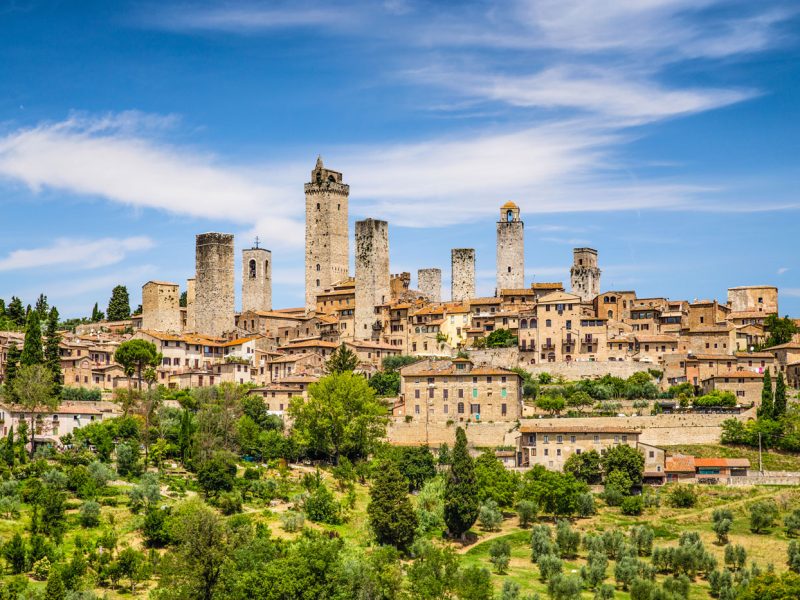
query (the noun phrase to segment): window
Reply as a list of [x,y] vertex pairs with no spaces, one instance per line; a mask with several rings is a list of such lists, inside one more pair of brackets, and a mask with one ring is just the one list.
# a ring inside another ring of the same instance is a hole
[[470,404],[470,413],[479,415],[481,411],[481,405],[479,404]]
[[415,414],[420,414],[420,407],[419,405],[415,405]]
[[503,403],[501,405],[501,416],[506,416],[507,414],[507,404]]
[[557,435],[556,438],[556,442],[559,444],[563,443],[563,436],[561,435]]
[[457,405],[457,410],[458,414],[463,414],[464,412],[464,404],[463,402],[459,402]]
[[415,395],[415,399],[419,399],[420,397],[420,391],[419,389],[415,389],[414,391]]
[[549,443],[549,435],[544,435],[543,438],[543,443]]
[[[551,319],[546,319],[546,327],[552,327],[552,323]],[[548,307],[549,309],[549,306]]]
[[444,388],[443,391],[443,399],[447,400],[449,397],[449,390],[446,388]]
[[462,389],[458,389],[458,398],[461,399],[464,397],[464,390]]
[[556,452],[557,452],[557,456],[561,456],[561,449],[557,449]]
[[256,277],[256,263],[255,259],[251,259],[249,262],[249,278],[251,279],[255,279]]
[[444,404],[443,406],[443,410],[444,414],[448,414],[449,412],[449,406],[448,404]]
[[507,396],[507,390],[505,387],[501,389],[501,396],[502,398],[506,398]]
[[649,450],[649,458],[654,458],[655,456],[655,452],[651,450],[650,452]]
[[544,456],[548,456],[549,454],[549,449],[544,449]]
[[575,443],[576,441],[576,437],[575,435],[571,435],[570,438],[570,443]]
[[478,390],[477,388],[473,388],[472,392],[472,396],[473,398],[477,398],[478,396]]
[[595,443],[599,443],[599,435],[594,435],[593,438],[593,442]]

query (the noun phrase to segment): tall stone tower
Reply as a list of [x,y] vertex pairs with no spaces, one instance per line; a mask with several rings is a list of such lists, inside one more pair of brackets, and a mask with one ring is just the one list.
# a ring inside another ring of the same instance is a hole
[[185,331],[192,332],[196,331],[195,316],[195,279],[190,277],[187,281],[186,294],[187,292],[186,311],[186,320]]
[[196,272],[194,312],[195,316],[195,328],[198,333],[220,338],[224,333],[234,330],[234,307],[235,301],[234,278],[234,238],[233,234],[213,233],[204,233],[196,236]]
[[349,241],[348,208],[349,186],[343,183],[341,173],[324,168],[322,159],[318,158],[309,183],[305,183],[306,211],[306,230],[305,239],[306,251],[305,268],[306,310],[314,310],[316,303],[316,295],[324,289],[348,277],[349,267]]
[[575,248],[573,251],[573,265],[570,272],[572,293],[579,295],[583,302],[591,302],[600,292],[600,283],[601,271],[598,267],[598,254],[597,250],[590,248]]
[[256,241],[256,247],[242,250],[242,311],[272,311],[271,266],[271,252],[267,249],[259,248]]
[[517,205],[509,201],[500,208],[500,219],[497,223],[496,261],[497,273],[497,295],[504,289],[521,289],[525,287],[524,278],[524,224],[520,217],[520,210]]
[[373,307],[389,301],[391,296],[389,262],[388,222],[379,220],[367,219],[355,223],[355,329],[354,334],[356,339],[371,339],[373,334],[373,325],[378,320]]
[[475,250],[470,248],[462,248],[460,249],[452,249],[451,254],[452,273],[451,278],[451,297],[452,301],[462,301],[475,297]]
[[419,292],[423,294],[430,302],[441,302],[442,273],[440,268],[418,269],[418,284]]
[[172,332],[176,333],[181,331],[180,297],[179,284],[155,281],[149,281],[142,287],[142,329],[164,332]]

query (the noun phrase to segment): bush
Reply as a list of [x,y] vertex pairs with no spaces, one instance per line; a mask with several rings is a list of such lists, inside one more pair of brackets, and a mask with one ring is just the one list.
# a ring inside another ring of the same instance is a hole
[[242,511],[242,497],[239,491],[233,490],[234,491],[224,492],[219,495],[216,502],[221,511],[225,515],[230,515],[238,513]]
[[622,514],[630,516],[638,516],[642,514],[644,507],[644,502],[642,496],[630,496],[625,498],[624,498],[621,504],[621,510]]
[[479,509],[478,521],[482,529],[489,531],[495,531],[499,529],[503,519],[502,513],[500,511],[497,504],[494,500],[487,500]]
[[572,529],[568,521],[562,520],[557,523],[556,530],[556,544],[559,554],[563,558],[573,558],[577,556],[578,550],[580,543],[580,533]]
[[771,528],[778,515],[778,508],[776,504],[773,500],[765,500],[753,504],[750,508],[750,528],[753,533],[760,534]]
[[654,530],[650,527],[646,525],[640,525],[631,529],[630,534],[631,545],[636,549],[638,555],[643,557],[651,555],[653,550]]
[[551,530],[547,525],[536,525],[532,528],[531,539],[532,561],[537,562],[543,556],[549,554],[555,554],[555,547],[552,541]]
[[538,558],[537,562],[539,567],[541,580],[546,581],[559,574],[562,572],[563,566],[561,559],[554,554],[544,554]]
[[79,513],[79,520],[81,525],[88,528],[97,527],[100,523],[101,507],[96,501],[86,501],[80,506]]
[[304,500],[304,512],[310,521],[332,524],[337,524],[341,522],[340,513],[340,506],[336,501],[332,493],[323,482]]
[[280,515],[281,526],[287,533],[295,533],[303,528],[305,519],[303,513],[295,511],[288,511]]
[[504,539],[500,539],[493,541],[489,548],[490,561],[494,566],[498,574],[504,574],[510,561],[511,549],[510,543]]
[[520,500],[516,507],[519,520],[519,526],[526,529],[536,518],[538,511],[538,507],[535,502],[528,500]]
[[583,585],[582,579],[578,576],[557,574],[551,578],[548,584],[548,594],[552,600],[579,600],[581,597],[581,592]]
[[47,579],[51,569],[51,563],[47,556],[43,556],[43,557],[33,563],[32,570],[32,577],[39,581],[44,581]]
[[716,535],[719,544],[726,544],[728,541],[728,534],[732,526],[733,520],[733,513],[728,509],[715,509],[712,514],[712,528]]
[[688,485],[678,485],[673,488],[669,494],[668,499],[670,506],[677,508],[690,508],[695,506],[697,501],[697,495],[692,486]]

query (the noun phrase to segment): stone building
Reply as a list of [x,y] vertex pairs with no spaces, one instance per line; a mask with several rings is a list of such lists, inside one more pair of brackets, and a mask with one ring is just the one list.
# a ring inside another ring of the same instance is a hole
[[524,224],[520,217],[520,208],[512,202],[508,202],[500,208],[500,219],[497,223],[496,256],[497,282],[497,295],[503,289],[520,289],[524,287]]
[[746,405],[751,404],[760,405],[764,374],[742,370],[740,371],[728,371],[709,376],[701,381],[702,394],[708,394],[714,391],[729,392],[735,395],[738,404]]
[[242,312],[251,311],[272,311],[271,266],[271,252],[266,249],[255,247],[248,249],[244,249],[242,256]]
[[195,278],[187,279],[186,295],[186,317],[185,330],[191,332],[196,331],[195,312]]
[[727,302],[733,312],[759,312],[767,314],[778,314],[778,288],[774,286],[741,286],[728,289]]
[[317,293],[347,278],[349,273],[349,237],[348,208],[349,186],[342,182],[342,174],[325,168],[321,158],[318,158],[309,183],[305,183],[306,211],[306,220],[305,243],[306,248],[305,269],[306,310],[314,310]]
[[180,292],[178,284],[158,281],[148,281],[142,288],[142,328],[152,330],[170,332],[180,332],[182,328],[180,306]]
[[442,273],[440,268],[427,268],[418,270],[418,287],[420,292],[428,301],[436,303],[441,302]]
[[356,252],[355,261],[355,338],[363,340],[372,339],[379,330],[374,329],[377,319],[375,307],[389,301],[391,294],[390,283],[388,225],[386,221],[368,219],[355,222],[355,233]]
[[196,274],[194,310],[195,314],[195,329],[200,333],[218,338],[234,329],[234,308],[235,302],[234,277],[234,238],[233,234],[213,233],[204,233],[196,236]]
[[455,303],[473,298],[476,296],[475,250],[470,248],[451,249],[451,266],[452,270],[451,283],[451,300]]
[[636,429],[621,426],[585,425],[578,425],[552,420],[555,422],[525,424],[521,426],[517,449],[518,455],[518,466],[525,468],[541,465],[550,470],[562,471],[566,461],[571,455],[594,450],[601,454],[612,447],[624,444],[636,449],[640,432]]
[[598,255],[597,250],[590,248],[575,248],[573,251],[573,265],[570,272],[571,276],[571,288],[573,293],[579,295],[583,302],[591,302],[600,292],[600,283],[601,271],[598,267]]

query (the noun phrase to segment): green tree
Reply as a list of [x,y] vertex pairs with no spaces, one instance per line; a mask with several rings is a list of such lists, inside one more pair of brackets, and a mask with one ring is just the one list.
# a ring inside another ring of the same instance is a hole
[[400,387],[400,376],[398,372],[394,371],[381,371],[373,375],[369,380],[369,384],[375,391],[379,397],[394,397],[399,395]]
[[579,413],[585,408],[593,405],[595,401],[586,391],[576,391],[569,396],[566,401],[566,406],[577,409]]
[[483,530],[488,531],[494,531],[499,530],[503,520],[502,512],[500,511],[497,503],[493,500],[489,499],[479,507],[479,514],[477,520]]
[[761,403],[757,410],[757,417],[760,419],[772,419],[774,410],[773,393],[770,370],[766,369],[764,374],[761,398]]
[[[52,374],[47,368],[40,364],[34,364],[21,367],[15,375],[11,391],[12,398],[18,402],[30,416],[30,428],[31,440],[30,455],[32,459],[35,449],[35,437],[37,430],[37,415],[40,419],[42,412],[54,412],[59,407],[59,398],[53,395],[53,379]],[[9,391],[5,390],[2,395],[6,395]]]
[[130,379],[134,373],[137,375],[139,391],[143,386],[143,381],[144,371],[148,368],[156,368],[160,363],[163,357],[158,352],[154,344],[142,339],[131,339],[120,344],[114,355],[114,359],[123,369]]
[[509,541],[501,538],[492,542],[489,548],[490,561],[494,566],[498,574],[504,574],[509,565],[511,554],[511,546]]
[[4,384],[6,395],[6,401],[13,403],[17,402],[14,390],[14,381],[17,375],[20,365],[21,352],[15,342],[11,342],[8,348],[5,369],[5,375]]
[[396,449],[397,455],[397,465],[401,473],[408,482],[409,491],[415,491],[421,489],[425,482],[436,475],[436,470],[434,457],[427,446],[417,446],[415,447],[402,447]]
[[738,593],[737,600],[794,600],[800,597],[800,575],[792,572],[786,572],[778,575],[773,572],[768,572],[757,576],[750,580],[744,588]]
[[228,452],[222,451],[217,451],[198,465],[197,476],[198,483],[203,490],[206,496],[215,496],[221,492],[226,492],[233,489],[236,475],[236,461],[235,456]]
[[575,478],[588,484],[593,485],[600,483],[602,477],[601,462],[600,454],[595,450],[591,450],[578,454],[574,453],[569,456],[564,465],[564,471],[573,474]]
[[769,334],[765,346],[770,347],[791,342],[793,335],[797,333],[798,329],[793,320],[788,317],[781,318],[774,314],[767,316],[764,322],[764,328]]
[[576,479],[572,474],[550,471],[538,465],[523,475],[522,483],[519,493],[519,498],[534,501],[542,512],[558,517],[570,516],[577,512],[578,504],[581,496],[588,491],[588,486],[583,482]]
[[778,508],[774,500],[765,500],[754,503],[750,508],[750,527],[751,531],[757,534],[762,533],[771,528],[779,513]]
[[408,486],[394,461],[386,461],[380,465],[370,491],[370,502],[367,508],[367,513],[370,525],[379,543],[393,546],[404,551],[409,548],[414,538],[414,533],[417,526],[417,518],[408,496]]
[[796,537],[800,532],[800,508],[795,509],[785,517],[784,522],[785,527],[787,535],[792,537]]
[[35,311],[31,311],[27,319],[24,343],[20,359],[20,366],[41,365],[44,361],[44,356],[42,342],[42,336],[41,323],[39,317],[39,313]]
[[93,323],[102,321],[105,316],[103,312],[99,310],[98,303],[95,303],[93,307],[91,317],[90,319]]
[[565,408],[566,404],[564,398],[558,395],[546,394],[540,394],[535,401],[536,407],[549,413],[552,415],[557,415]]
[[129,295],[126,286],[118,285],[113,288],[106,313],[108,321],[121,321],[130,318],[131,313]]
[[47,581],[44,594],[44,600],[65,600],[66,596],[66,590],[62,579],[60,570],[56,568],[51,568]]
[[339,374],[354,371],[358,365],[359,361],[357,355],[352,351],[343,343],[331,354],[325,365],[325,371],[329,374]]
[[26,317],[25,311],[20,298],[13,295],[6,309],[5,313],[9,320],[17,327],[21,327],[25,325]]
[[486,338],[486,348],[500,348],[515,347],[518,342],[517,337],[508,329],[499,328],[492,331]]
[[472,565],[463,569],[459,575],[457,586],[458,596],[460,600],[492,600],[493,596],[493,590],[491,582],[491,576],[487,568],[476,565]]
[[529,526],[536,518],[538,511],[538,506],[534,501],[522,499],[518,502],[516,508],[520,527],[525,528]]
[[27,546],[21,534],[18,531],[3,547],[2,552],[5,559],[13,574],[20,574],[26,571],[28,556]]
[[340,455],[346,456],[352,461],[364,458],[374,451],[378,442],[385,435],[387,420],[385,407],[376,397],[364,378],[351,372],[343,372],[326,376],[309,387],[307,401],[300,397],[292,398],[287,412],[293,421],[293,436],[314,455],[325,457],[337,464]]
[[773,410],[772,418],[777,420],[785,415],[787,406],[786,389],[786,385],[782,371],[780,372],[777,378],[774,397]]
[[474,462],[468,451],[466,433],[459,426],[456,430],[456,441],[452,451],[453,460],[446,484],[445,491],[444,516],[446,525],[451,536],[458,536],[464,540],[464,536],[477,519],[479,510],[478,491]]
[[717,536],[717,540],[719,544],[728,544],[728,535],[733,523],[733,512],[729,509],[721,508],[719,509],[715,509],[712,514],[712,528]]
[[601,459],[601,464],[605,473],[609,474],[614,471],[620,471],[626,474],[630,480],[633,486],[639,486],[642,482],[644,467],[644,455],[636,449],[626,444],[620,444],[609,449],[604,453]]
[[416,600],[439,600],[452,598],[452,592],[455,590],[458,572],[458,558],[453,549],[448,546],[441,547],[433,544],[429,539],[419,539],[411,550],[415,559],[408,568],[407,574],[412,597]]
[[61,368],[60,353],[59,346],[61,338],[58,332],[58,324],[59,314],[56,308],[52,306],[47,317],[47,322],[45,335],[44,362],[53,375],[54,387],[53,392],[54,396],[60,397],[63,385],[63,374]]
[[513,506],[515,495],[518,485],[518,477],[515,472],[510,471],[502,464],[491,450],[485,450],[475,461],[475,474],[478,487],[478,499],[481,503],[491,499],[501,507],[507,508]]

